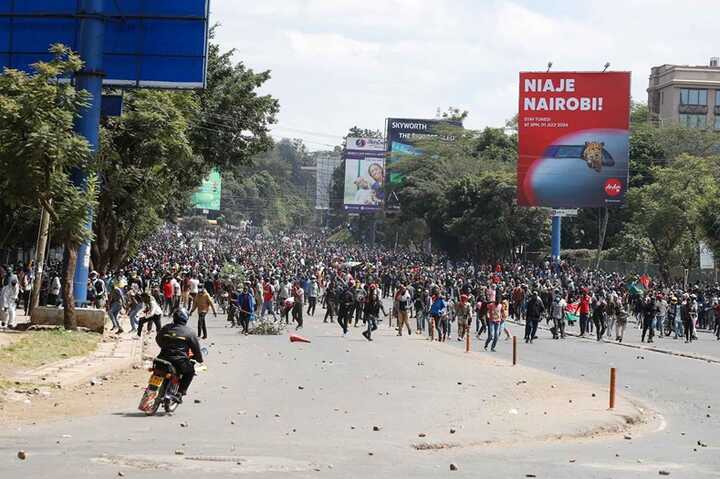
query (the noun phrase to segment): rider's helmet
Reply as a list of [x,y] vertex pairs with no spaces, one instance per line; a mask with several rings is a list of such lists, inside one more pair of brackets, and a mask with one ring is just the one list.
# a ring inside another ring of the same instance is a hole
[[179,325],[183,325],[187,324],[189,318],[188,315],[187,311],[183,308],[179,308],[173,312],[173,321],[174,323]]

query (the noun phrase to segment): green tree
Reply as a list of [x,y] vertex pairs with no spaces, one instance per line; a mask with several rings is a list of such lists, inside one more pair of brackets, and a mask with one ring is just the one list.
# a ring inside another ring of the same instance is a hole
[[718,194],[718,184],[714,174],[717,168],[715,162],[710,159],[681,155],[668,167],[653,167],[652,173],[656,180],[652,183],[630,191],[628,196],[632,217],[632,230],[641,233],[649,242],[660,266],[663,279],[669,281],[672,268],[676,266],[692,267],[695,260],[698,242],[701,232],[699,228],[703,212],[703,206]]
[[206,165],[206,173],[214,166],[222,171],[243,165],[249,165],[254,156],[272,148],[273,142],[268,126],[275,123],[275,116],[279,110],[279,102],[270,95],[259,95],[258,91],[270,78],[270,71],[256,73],[241,63],[232,64],[232,56],[237,52],[233,49],[223,53],[217,44],[211,43],[209,47],[208,60],[207,88],[196,93],[199,109],[198,113],[191,112],[191,120],[192,130],[190,134],[195,153],[203,158]]
[[[60,77],[73,75],[82,68],[82,62],[78,55],[62,45],[53,45],[50,50],[54,60],[34,64],[32,74],[6,69],[0,79],[0,168],[4,173],[0,179],[4,202],[11,208],[34,204],[47,210],[52,221],[54,237],[66,247],[67,255],[63,273],[64,320],[66,329],[76,329],[73,283],[79,245],[91,238],[92,233],[86,229],[88,211],[96,205],[96,183],[94,179],[89,143],[74,131],[74,122],[88,105],[90,98],[87,92],[76,90],[72,84],[58,81]],[[79,188],[72,182],[71,173],[72,169],[82,169],[91,172],[86,188]]]
[[194,155],[189,138],[189,124],[184,112],[194,107],[192,97],[182,94],[138,89],[125,95],[124,112],[121,117],[107,119],[102,127],[100,152],[97,157],[97,167],[102,183],[94,229],[96,238],[92,248],[93,265],[97,270],[116,269],[126,262],[127,258],[135,254],[143,239],[153,233],[170,213],[184,209],[188,193],[199,186],[206,170],[203,158]]
[[279,108],[277,100],[268,95],[260,95],[256,92],[270,77],[269,72],[255,73],[241,63],[233,64],[231,60],[234,51],[221,52],[217,44],[209,46],[207,90],[192,93],[166,92],[139,90],[126,94],[123,116],[106,120],[102,132],[102,146],[98,164],[103,186],[95,228],[97,239],[92,250],[93,263],[97,269],[116,268],[137,250],[142,241],[159,227],[164,220],[171,220],[187,211],[191,192],[197,189],[213,167],[227,174],[249,167],[257,155],[274,147],[268,128]]
[[548,243],[549,216],[542,209],[518,207],[516,199],[517,191],[514,174],[506,172],[489,172],[476,176],[465,176],[453,182],[444,194],[447,208],[443,213],[445,227],[448,233],[454,237],[462,249],[470,253],[475,260],[490,261],[515,258],[515,254],[520,248],[533,250],[544,249]]

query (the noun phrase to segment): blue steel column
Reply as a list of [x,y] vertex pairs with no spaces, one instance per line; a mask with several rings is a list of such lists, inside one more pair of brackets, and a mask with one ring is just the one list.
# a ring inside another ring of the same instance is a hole
[[559,261],[561,252],[561,216],[552,216],[552,239],[551,256],[554,261]]
[[[85,63],[83,70],[76,75],[76,88],[86,90],[93,96],[89,107],[81,113],[81,117],[76,122],[75,130],[87,139],[90,144],[92,153],[96,153],[99,142],[99,129],[101,106],[103,70],[103,49],[105,29],[104,10],[104,0],[79,0],[78,13],[79,21],[78,52]],[[78,251],[77,265],[74,278],[74,295],[76,304],[83,305],[87,303],[87,286],[90,251],[90,242],[88,241],[81,245]],[[87,187],[88,171],[74,170],[72,177],[76,185],[83,187]],[[89,210],[87,228],[92,229],[93,212]]]

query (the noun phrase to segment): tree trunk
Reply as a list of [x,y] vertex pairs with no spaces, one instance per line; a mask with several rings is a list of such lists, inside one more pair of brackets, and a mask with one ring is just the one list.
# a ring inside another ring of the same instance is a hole
[[34,264],[35,268],[35,277],[32,285],[30,307],[31,311],[38,306],[39,302],[45,263],[46,263],[45,253],[47,246],[49,233],[50,215],[47,209],[41,206],[41,215],[39,235],[36,244],[36,248]]
[[77,324],[75,312],[74,284],[73,284],[77,261],[78,251],[78,245],[73,243],[68,242],[65,246],[66,250],[66,256],[67,260],[65,266],[63,277],[63,285],[64,323],[65,330],[77,330]]

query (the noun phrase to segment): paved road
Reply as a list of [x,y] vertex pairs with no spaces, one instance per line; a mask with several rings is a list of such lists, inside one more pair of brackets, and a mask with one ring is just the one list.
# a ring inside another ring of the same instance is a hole
[[[520,358],[522,365],[597,384],[599,391],[606,387],[609,366],[619,368],[619,388],[663,415],[664,420],[652,424],[652,429],[627,440],[619,436],[568,442],[519,444],[508,447],[468,447],[435,451],[417,451],[408,446],[419,429],[425,431],[440,443],[453,440],[445,431],[427,429],[434,423],[463,424],[452,412],[476,403],[478,408],[488,407],[498,399],[482,399],[484,382],[501,382],[509,375],[510,343],[502,342],[495,353],[496,363],[467,361],[447,371],[445,358],[462,345],[454,341],[449,349],[415,339],[397,338],[388,329],[372,344],[366,343],[355,329],[350,338],[340,339],[336,325],[310,325],[306,332],[314,338],[311,346],[289,347],[286,337],[242,338],[218,321],[210,322],[212,371],[192,385],[199,404],[187,401],[173,417],[146,418],[135,413],[137,396],[118,401],[110,412],[0,432],[0,478],[49,477],[59,478],[116,477],[119,471],[126,477],[236,477],[241,473],[253,477],[353,477],[437,477],[448,474],[450,462],[459,466],[453,477],[485,477],[610,478],[657,477],[660,470],[671,472],[671,477],[703,478],[720,477],[720,369],[718,364],[580,340],[552,341],[545,332],[533,346],[520,345]],[[492,429],[513,438],[512,418],[500,416]],[[23,463],[14,457],[19,448],[27,450],[31,456]],[[456,384],[458,377],[468,378],[460,390]],[[540,424],[543,417],[522,418]],[[384,425],[380,432],[370,429],[375,424]],[[398,387],[413,382],[413,390]]]

